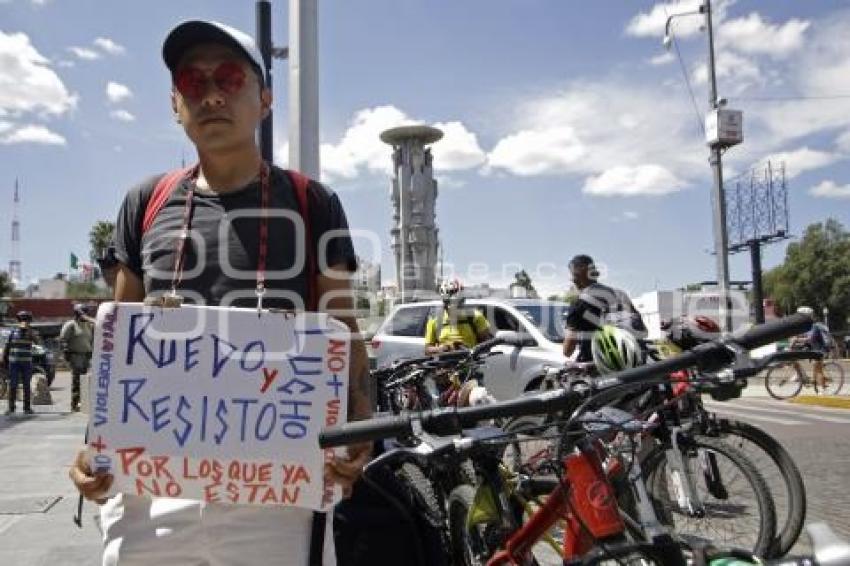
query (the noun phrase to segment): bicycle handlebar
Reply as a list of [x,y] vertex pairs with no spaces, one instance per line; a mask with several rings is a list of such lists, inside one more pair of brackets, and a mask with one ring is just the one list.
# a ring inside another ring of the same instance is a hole
[[[419,429],[438,435],[459,434],[462,429],[474,426],[480,421],[490,419],[552,413],[576,407],[584,398],[586,394],[568,390],[555,390],[488,405],[460,408],[452,407],[353,422],[321,431],[319,435],[320,447],[325,448],[417,433]],[[751,329],[745,333],[721,341],[704,343],[691,350],[673,358],[623,371],[609,376],[598,378],[594,384],[597,390],[642,382],[695,366],[710,367],[721,367],[730,363],[733,355],[727,344],[732,342],[750,350],[806,331],[812,326],[811,316],[796,314]],[[493,343],[494,339],[484,344]]]
[[319,446],[324,448],[413,434],[418,428],[436,435],[446,435],[459,434],[463,429],[475,426],[479,421],[496,418],[542,414],[561,411],[576,405],[583,398],[580,393],[564,390],[558,390],[488,405],[458,408],[450,407],[354,422],[321,431],[319,435]]

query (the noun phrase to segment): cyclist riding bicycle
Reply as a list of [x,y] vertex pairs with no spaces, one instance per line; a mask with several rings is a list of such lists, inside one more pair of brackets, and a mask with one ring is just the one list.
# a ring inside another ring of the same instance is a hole
[[425,339],[425,354],[430,355],[465,348],[472,348],[478,344],[492,338],[489,324],[485,316],[477,309],[464,309],[463,284],[457,279],[451,279],[443,282],[440,286],[439,291],[443,304],[434,317],[429,319],[426,326]]
[[[815,322],[807,333],[794,337],[791,341],[790,345],[791,349],[804,349],[822,353],[825,357],[829,354],[831,349],[832,339],[827,328],[821,322]],[[824,372],[824,364],[823,359],[815,359],[813,365],[813,370],[814,378],[818,386],[822,388],[826,387],[826,378]],[[814,317],[814,309],[807,306],[802,306],[797,309],[797,312]]]

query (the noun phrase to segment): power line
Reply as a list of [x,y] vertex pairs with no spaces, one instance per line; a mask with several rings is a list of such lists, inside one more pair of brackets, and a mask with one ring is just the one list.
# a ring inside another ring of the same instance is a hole
[[702,118],[690,81],[686,67],[680,52],[679,46],[675,36],[671,36],[672,40],[679,63],[692,103],[695,113],[697,121],[704,137],[706,133],[704,124]]
[[752,97],[748,96],[743,96],[727,97],[731,100],[767,101],[792,101],[796,100],[800,101],[805,100],[827,100],[850,99],[850,94],[834,94],[836,95],[804,96],[796,96],[792,95],[786,96],[766,96],[762,97],[756,96]]
[[[676,54],[682,74],[686,84],[696,117],[698,123],[704,138],[706,134],[704,123],[691,85],[686,66],[683,60],[679,47],[678,42],[674,34],[670,33],[670,36],[675,49]],[[670,18],[665,4],[661,4],[665,13],[665,17]]]

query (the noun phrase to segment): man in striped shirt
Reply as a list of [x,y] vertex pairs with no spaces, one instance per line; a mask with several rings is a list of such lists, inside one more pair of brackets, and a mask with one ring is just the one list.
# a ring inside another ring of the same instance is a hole
[[10,382],[9,387],[7,416],[15,412],[16,394],[19,380],[22,384],[24,393],[24,414],[33,414],[31,407],[31,394],[30,383],[32,372],[33,345],[37,342],[37,333],[29,326],[33,315],[28,311],[21,311],[16,314],[19,325],[12,330],[3,352],[3,362],[8,368]]

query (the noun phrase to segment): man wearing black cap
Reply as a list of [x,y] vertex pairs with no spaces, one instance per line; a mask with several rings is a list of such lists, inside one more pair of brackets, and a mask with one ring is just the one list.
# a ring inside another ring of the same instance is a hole
[[596,281],[599,275],[593,260],[589,255],[581,254],[573,257],[569,264],[572,280],[579,293],[578,297],[572,302],[566,320],[566,330],[563,348],[565,356],[572,357],[577,347],[579,351],[576,362],[592,362],[591,341],[593,333],[606,324],[612,324],[630,331],[638,337],[646,336],[646,328],[640,315],[625,292],[601,284]]
[[[158,175],[129,191],[119,212],[115,233],[115,256],[118,262],[115,295],[116,301],[140,301],[146,298],[181,296],[186,303],[242,307],[262,306],[290,310],[313,310],[317,307],[347,323],[353,334],[350,365],[349,414],[352,420],[367,418],[371,412],[367,383],[368,361],[352,312],[349,275],[357,266],[345,214],[336,193],[314,181],[298,184],[298,176],[264,163],[256,141],[256,128],[269,111],[272,97],[265,85],[261,55],[250,35],[217,22],[191,21],[174,27],[163,44],[163,58],[172,78],[171,102],[175,117],[197,149],[199,163],[187,171],[169,176]],[[105,501],[112,477],[91,473],[83,450],[69,474],[84,497],[103,503],[101,513],[105,544],[103,564],[262,564],[270,562],[299,565],[333,563],[332,529],[325,526],[323,515],[289,507],[226,505],[179,499],[151,499],[122,494]],[[347,457],[337,457],[325,469],[348,493],[370,455],[370,444],[350,448]]]

